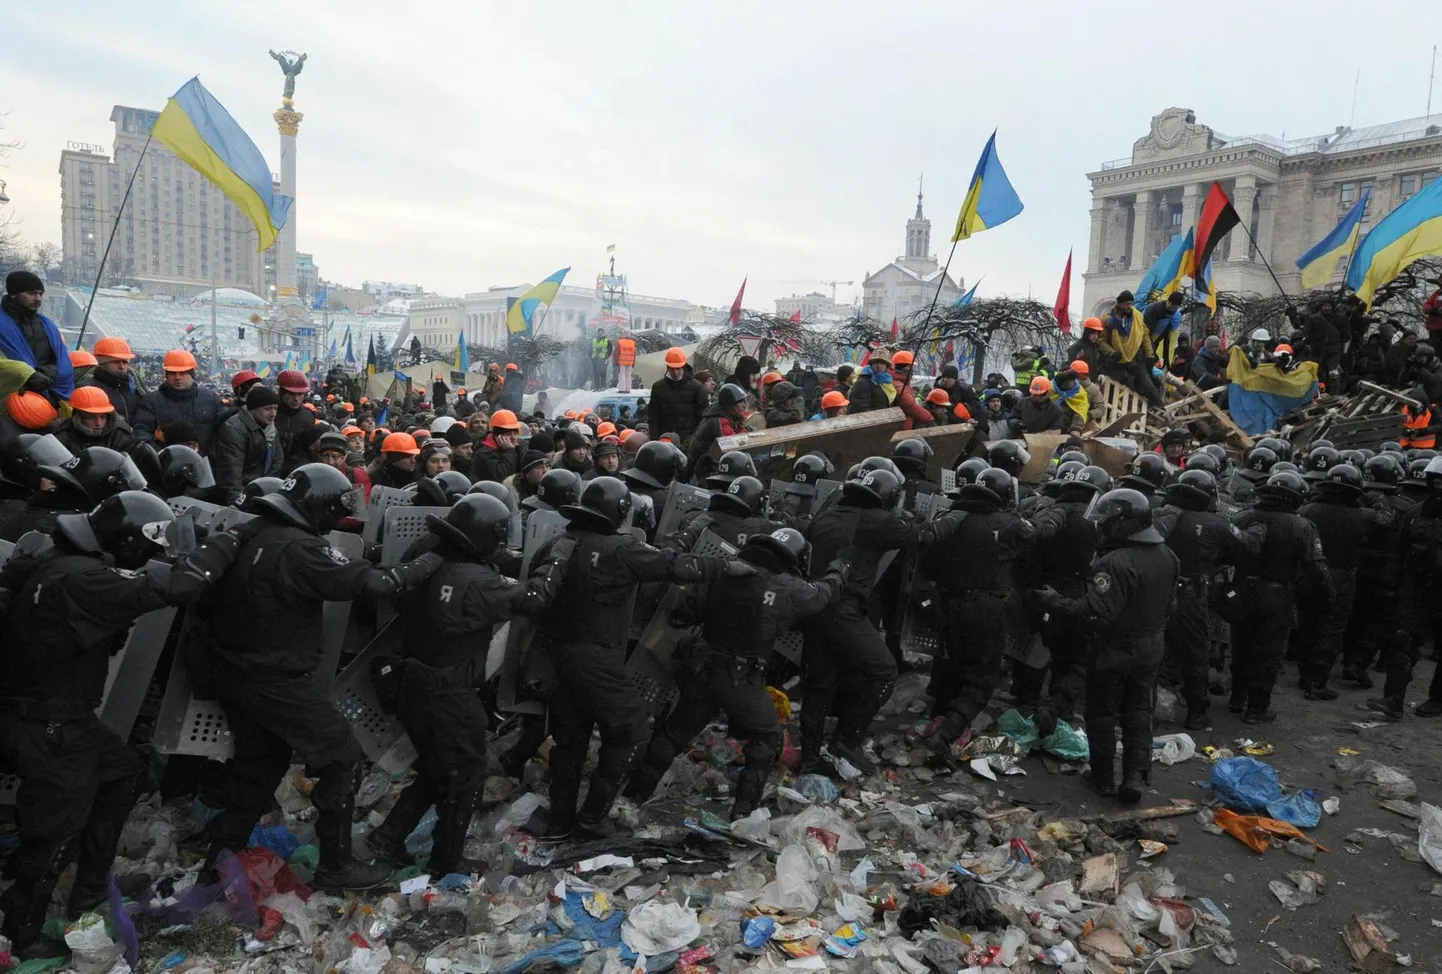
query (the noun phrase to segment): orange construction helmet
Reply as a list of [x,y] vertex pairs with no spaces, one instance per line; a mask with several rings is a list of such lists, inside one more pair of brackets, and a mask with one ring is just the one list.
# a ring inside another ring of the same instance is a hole
[[302,371],[295,369],[286,369],[281,372],[277,378],[277,390],[295,393],[309,393],[310,385]]
[[944,389],[937,388],[930,391],[926,397],[926,402],[930,404],[944,406],[950,404],[950,394]]
[[518,431],[520,427],[519,420],[513,411],[506,409],[500,409],[491,414],[489,424],[492,430],[498,429],[505,432]]
[[1088,317],[1083,324],[1083,329],[1087,331],[1103,331],[1104,327],[1100,318],[1096,317]]
[[364,430],[357,426],[351,425],[347,425],[341,430],[341,434],[348,437],[352,435],[364,435]]
[[318,413],[318,409],[314,403],[308,401],[303,403],[303,407],[307,409],[313,413]]
[[75,389],[69,401],[72,409],[88,413],[103,414],[115,412],[115,408],[104,391],[95,386],[82,386]]
[[637,431],[633,429],[628,428],[619,431],[618,435],[619,441],[624,445],[632,436],[637,435]]
[[1036,376],[1031,381],[1029,388],[1030,395],[1043,395],[1049,393],[1052,387],[1050,380],[1043,376]]
[[953,409],[953,413],[954,417],[960,420],[968,421],[972,419],[972,415],[966,405],[962,403],[957,403]]
[[336,400],[336,396],[333,394],[327,394],[326,399],[327,402],[333,402]]
[[347,413],[353,413],[355,409],[354,405],[348,402],[343,402],[341,405],[342,410]]
[[821,400],[821,408],[826,409],[836,408],[849,405],[849,401],[843,393],[833,390],[824,394]]
[[563,418],[570,420],[574,420],[578,419],[578,413],[574,410],[566,410],[563,415]]
[[32,430],[41,429],[58,419],[58,412],[46,397],[36,392],[17,392],[9,395],[5,400],[6,410],[11,419],[23,428]]
[[511,363],[507,363],[505,367],[505,371],[519,371],[518,365],[513,362]]
[[105,337],[97,340],[93,347],[93,353],[98,358],[107,358],[127,360],[133,360],[136,356],[132,353],[127,341],[119,337]]
[[595,435],[599,438],[614,435],[618,432],[615,424],[609,421],[600,423],[595,430]]
[[773,370],[768,372],[762,377],[761,382],[763,386],[767,386],[783,380],[784,376],[778,371]]
[[93,367],[99,365],[96,357],[90,352],[82,349],[78,349],[73,351],[69,352],[69,358],[72,368],[77,368],[89,366]]
[[1291,345],[1284,343],[1279,343],[1274,349],[1274,354],[1295,354]]
[[891,363],[894,368],[909,368],[913,366],[915,357],[912,352],[904,350],[899,350],[893,356]]
[[166,352],[163,361],[163,370],[167,372],[185,372],[197,370],[197,362],[191,352],[183,349],[176,349]]
[[1071,362],[1067,367],[1079,376],[1086,377],[1090,375],[1090,366],[1084,359],[1078,359]]
[[687,363],[687,357],[683,349],[676,347],[672,347],[665,352],[664,359],[664,363],[667,368],[683,368]]
[[381,453],[401,454],[414,456],[420,453],[416,440],[412,435],[402,432],[394,432],[388,434],[382,442]]
[[[464,398],[467,394],[467,390],[464,388],[459,388],[457,391],[457,395]],[[363,402],[366,400],[362,399],[361,401]]]

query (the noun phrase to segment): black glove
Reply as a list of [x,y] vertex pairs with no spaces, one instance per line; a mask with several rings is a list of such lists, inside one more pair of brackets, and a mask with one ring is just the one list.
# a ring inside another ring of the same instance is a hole
[[22,387],[23,391],[42,393],[46,392],[52,384],[50,378],[43,372],[36,370],[31,374]]
[[749,563],[738,559],[730,559],[725,561],[722,574],[726,577],[740,577],[753,575],[758,573],[758,569]]

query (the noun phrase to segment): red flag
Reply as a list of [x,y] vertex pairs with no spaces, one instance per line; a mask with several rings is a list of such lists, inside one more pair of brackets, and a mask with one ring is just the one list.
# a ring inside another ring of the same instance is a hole
[[1062,333],[1071,335],[1071,323],[1069,313],[1069,307],[1072,265],[1072,253],[1070,250],[1057,298],[1053,310],[1054,316]]
[[801,323],[801,309],[798,307],[789,320],[792,323]]
[[734,326],[739,323],[739,320],[747,278],[743,278],[743,282],[731,306],[729,316],[730,323]]
[[1191,266],[1195,268],[1205,268],[1220,240],[1241,222],[1241,217],[1218,182],[1213,183],[1199,213],[1194,241],[1194,258]]
[[944,350],[944,360],[946,364],[954,364],[955,358],[954,345],[954,341],[948,341]]
[[899,324],[897,319],[894,315],[890,330],[890,336],[893,341],[899,337]]

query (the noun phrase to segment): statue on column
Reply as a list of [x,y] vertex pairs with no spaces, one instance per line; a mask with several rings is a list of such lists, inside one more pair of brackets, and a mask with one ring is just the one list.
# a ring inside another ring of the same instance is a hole
[[293,108],[293,98],[295,86],[295,78],[302,72],[304,63],[307,57],[305,53],[295,54],[295,52],[287,51],[278,53],[271,49],[270,56],[277,61],[281,68],[285,77],[283,92],[283,105],[288,109]]

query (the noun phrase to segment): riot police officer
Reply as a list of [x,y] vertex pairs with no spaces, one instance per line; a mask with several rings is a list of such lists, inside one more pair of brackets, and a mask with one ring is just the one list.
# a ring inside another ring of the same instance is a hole
[[[527,581],[537,602],[547,607],[540,629],[555,665],[560,683],[549,707],[552,734],[549,839],[564,839],[575,829],[589,835],[606,835],[612,830],[606,817],[634,761],[636,749],[647,740],[647,711],[625,669],[630,597],[638,583],[647,581],[702,582],[733,568],[733,563],[652,547],[619,529],[631,508],[630,492],[620,479],[599,476],[586,485],[577,504],[563,506],[561,513],[570,522],[565,533],[539,550]],[[584,804],[577,809],[583,767],[593,728],[599,726],[601,737],[599,760]],[[736,565],[738,572],[750,572],[749,566]]]
[[158,454],[159,480],[155,487],[162,497],[169,498],[184,496],[204,497],[215,487],[215,480],[208,460],[193,449],[182,444],[172,444],[161,449]]
[[88,511],[106,498],[127,490],[144,491],[149,486],[138,467],[129,456],[104,447],[87,447],[62,464],[37,467],[37,474],[54,485],[51,489],[39,489],[31,495],[24,509],[11,516],[0,528],[0,540],[16,541],[31,530],[50,535],[60,514]]
[[40,488],[41,475],[38,469],[43,466],[59,466],[74,457],[53,434],[23,433],[9,438],[0,438],[0,527],[12,516],[25,508],[27,499]]
[[1153,452],[1143,452],[1129,462],[1126,473],[1118,478],[1117,485],[1130,487],[1137,490],[1147,498],[1150,505],[1155,509],[1165,501],[1162,491],[1176,471],[1167,461],[1163,455]]
[[519,503],[523,529],[529,521],[531,515],[538,511],[557,512],[564,505],[575,503],[580,494],[581,480],[574,472],[561,468],[555,468],[547,472],[537,486],[536,492]]
[[703,532],[709,530],[734,547],[739,548],[750,537],[761,534],[768,534],[783,525],[768,520],[762,513],[766,490],[760,480],[753,476],[743,475],[733,479],[723,487],[714,488],[706,510],[691,514],[672,538],[663,539],[662,546],[690,552]]
[[[352,855],[351,826],[357,775],[364,755],[350,727],[328,698],[331,674],[319,672],[323,602],[393,597],[421,585],[443,561],[434,551],[400,565],[378,569],[363,561],[350,561],[322,538],[359,506],[347,475],[323,463],[298,466],[278,491],[250,500],[245,507],[261,521],[257,534],[243,546],[235,567],[219,582],[200,610],[216,645],[208,662],[192,652],[186,662],[192,682],[221,701],[234,741],[224,808],[206,827],[212,839],[210,862],[223,850],[244,848],[258,818],[266,811],[295,751],[319,778],[311,797],[319,813],[316,828],[321,860],[313,882],[322,889],[368,889],[387,880],[390,868],[362,863]],[[235,624],[246,619],[264,628],[259,636],[253,626]]]
[[928,479],[928,465],[935,452],[924,438],[910,437],[900,441],[893,447],[892,459],[903,475],[903,510],[915,511],[917,497],[941,492],[939,484]]
[[[1442,456],[1428,461],[1422,478],[1429,496],[1404,515],[1400,526],[1401,546],[1401,582],[1398,598],[1397,629],[1388,655],[1383,697],[1367,701],[1370,707],[1392,721],[1403,718],[1403,700],[1423,643],[1429,638],[1442,638],[1442,604],[1435,595],[1440,577],[1438,551],[1442,541]],[[1416,715],[1426,717],[1442,715],[1442,665],[1438,665],[1429,688],[1428,699],[1416,708]]]
[[37,943],[55,883],[71,861],[79,857],[67,912],[74,917],[106,900],[107,880],[121,832],[144,779],[145,762],[97,718],[111,658],[138,617],[157,608],[194,602],[233,561],[247,527],[211,535],[205,544],[179,556],[166,573],[139,570],[177,539],[175,517],[163,500],[149,494],[125,490],[102,501],[90,514],[62,514],[57,516],[52,546],[32,556],[13,556],[0,574],[0,644],[4,644],[5,664],[0,670],[0,754],[21,779],[16,814],[20,843],[10,866],[15,883],[0,898],[5,934],[21,950]]
[[[1331,597],[1325,602],[1317,601],[1321,593],[1316,588],[1306,589],[1299,600],[1299,626],[1303,656],[1300,667],[1300,683],[1307,700],[1334,700],[1339,693],[1326,685],[1341,653],[1353,610],[1357,572],[1363,549],[1377,516],[1363,504],[1363,474],[1350,464],[1328,463],[1313,487],[1314,500],[1302,506],[1297,513],[1313,523],[1320,539],[1331,583]],[[1330,451],[1313,449],[1307,459],[1309,464],[1317,457]]]
[[417,778],[404,790],[386,820],[366,838],[370,851],[392,862],[409,862],[403,842],[433,804],[438,813],[428,870],[435,876],[484,868],[463,858],[465,836],[485,781],[487,713],[479,693],[485,674],[485,659],[494,626],[510,619],[525,597],[526,587],[504,576],[493,559],[503,549],[511,514],[503,503],[486,495],[467,495],[458,500],[444,518],[428,515],[425,526],[438,542],[434,550],[445,560],[423,585],[401,596],[399,618],[403,640],[397,713],[417,752]]
[[804,533],[809,526],[814,510],[818,481],[830,477],[834,472],[834,466],[824,454],[813,452],[798,457],[792,465],[791,482],[781,486],[778,492],[773,495],[769,508],[769,514],[772,518],[791,525]]
[[1373,511],[1372,525],[1362,545],[1356,575],[1357,584],[1350,626],[1344,644],[1344,659],[1341,679],[1365,690],[1374,686],[1369,669],[1394,628],[1400,563],[1400,529],[1403,515],[1414,505],[1400,494],[1399,486],[1405,474],[1399,453],[1385,452],[1364,462],[1363,470],[1365,501]]
[[620,476],[630,487],[636,506],[632,522],[646,530],[646,543],[654,543],[656,530],[667,500],[670,486],[685,469],[686,455],[672,443],[661,439],[645,442],[636,453],[633,465],[621,471]]
[[[1164,649],[1164,633],[1178,578],[1179,562],[1155,528],[1148,500],[1132,488],[1118,488],[1101,495],[1087,516],[1096,524],[1102,541],[1083,596],[1069,597],[1047,587],[1040,594],[1041,605],[1049,611],[1073,617],[1099,635],[1086,677],[1086,728],[1091,750],[1090,785],[1101,795],[1115,794],[1128,804],[1138,802],[1149,779],[1152,732],[1152,694]],[[1123,778],[1120,788],[1115,785],[1115,734],[1118,716],[1122,722]]]
[[1265,529],[1258,524],[1244,533],[1214,511],[1217,501],[1216,479],[1203,463],[1191,464],[1164,492],[1165,504],[1155,511],[1155,526],[1179,561],[1179,579],[1175,608],[1168,621],[1165,637],[1166,659],[1179,678],[1187,711],[1185,725],[1188,730],[1201,730],[1209,726],[1210,601],[1213,578],[1223,566],[1234,565],[1259,552]]
[[1258,444],[1254,446],[1244,454],[1242,467],[1233,474],[1228,483],[1225,491],[1236,505],[1243,506],[1250,504],[1255,498],[1256,488],[1268,480],[1273,466],[1280,459],[1277,453],[1269,447]]
[[1305,480],[1294,472],[1279,472],[1255,488],[1255,506],[1238,514],[1232,522],[1244,532],[1256,523],[1265,526],[1265,536],[1258,554],[1245,560],[1238,572],[1245,600],[1232,621],[1233,652],[1230,709],[1248,723],[1257,724],[1275,721],[1276,713],[1270,710],[1271,695],[1292,624],[1297,586],[1307,581],[1319,588],[1330,601],[1331,588],[1320,539],[1312,522],[1298,515],[1306,490]]
[[730,819],[746,817],[759,806],[769,772],[779,757],[784,736],[764,678],[776,638],[800,619],[824,610],[839,594],[846,578],[843,565],[835,562],[817,582],[807,582],[803,576],[810,550],[801,532],[782,527],[772,533],[751,535],[743,544],[738,558],[757,569],[754,574],[719,579],[702,589],[692,588],[672,618],[678,625],[700,624],[702,633],[687,650],[677,672],[681,699],[654,733],[625,792],[639,803],[648,799],[674,759],[721,709],[727,716],[728,734],[744,740],[745,768],[740,775]]

